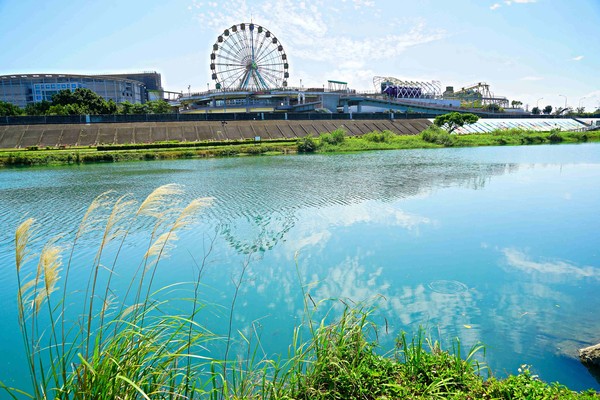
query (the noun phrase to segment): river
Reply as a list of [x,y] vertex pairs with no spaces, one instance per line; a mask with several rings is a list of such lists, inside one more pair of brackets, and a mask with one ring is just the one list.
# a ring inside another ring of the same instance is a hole
[[[37,218],[37,246],[60,234],[59,244],[69,244],[89,204],[97,195],[110,190],[142,200],[158,186],[171,183],[182,185],[184,200],[206,196],[214,199],[188,230],[183,231],[169,258],[160,261],[155,287],[193,280],[196,266],[214,240],[202,277],[205,300],[215,306],[202,320],[213,331],[224,333],[236,280],[246,265],[234,314],[235,327],[246,334],[259,330],[265,352],[286,354],[294,326],[302,320],[301,284],[308,285],[313,300],[335,299],[324,303],[335,313],[342,309],[342,302],[367,302],[375,307],[374,321],[380,325],[382,345],[389,346],[401,331],[414,332],[421,328],[449,349],[453,337],[460,337],[465,349],[479,341],[487,346],[485,362],[499,378],[527,363],[545,381],[559,381],[577,391],[600,386],[576,358],[576,349],[600,341],[600,236],[600,144],[585,144],[367,152],[350,154],[244,157],[201,160],[158,161],[0,170],[0,360],[0,379],[11,386],[28,387],[17,322],[13,240],[15,227],[27,217]],[[122,281],[136,268],[147,246],[144,234],[152,227],[141,224],[131,232],[117,270]],[[96,253],[97,237],[93,232],[78,245],[70,286],[83,287],[90,276],[86,266]]]

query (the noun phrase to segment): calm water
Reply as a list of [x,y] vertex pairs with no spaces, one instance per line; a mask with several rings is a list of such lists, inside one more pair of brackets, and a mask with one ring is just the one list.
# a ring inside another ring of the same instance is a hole
[[[543,380],[561,382],[576,390],[600,386],[574,356],[577,348],[600,341],[600,236],[600,145],[596,144],[575,145],[373,152],[352,154],[193,160],[0,170],[0,360],[0,381],[26,388],[27,383],[16,318],[16,291],[12,237],[16,226],[27,215],[37,218],[44,239],[63,233],[67,242],[93,197],[110,189],[142,199],[161,184],[178,183],[185,186],[186,197],[213,196],[216,203],[200,215],[199,222],[183,234],[172,255],[160,265],[157,286],[194,279],[194,259],[201,259],[209,237],[216,238],[203,275],[205,300],[219,305],[202,317],[204,323],[216,332],[224,333],[234,284],[246,261],[248,266],[236,308],[235,326],[245,332],[259,331],[266,352],[286,354],[293,326],[300,322],[302,305],[295,255],[303,284],[311,283],[310,293],[315,300],[334,298],[367,301],[377,305],[376,323],[388,324],[388,334],[381,333],[385,346],[402,330],[414,331],[423,325],[431,336],[447,344],[458,335],[466,348],[479,340],[487,345],[487,362],[496,375],[515,373],[521,364],[530,364]],[[133,231],[117,271],[123,283],[137,264],[146,245],[141,229]],[[84,287],[96,244],[92,238],[84,240],[75,260],[74,287]],[[341,309],[341,303],[331,302],[335,309]]]

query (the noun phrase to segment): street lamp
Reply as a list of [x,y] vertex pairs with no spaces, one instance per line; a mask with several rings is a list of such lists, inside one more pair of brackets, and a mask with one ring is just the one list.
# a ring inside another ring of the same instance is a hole
[[564,107],[566,110],[567,106],[567,96],[559,94],[558,96],[560,96],[565,98],[565,107]]
[[581,98],[580,99],[578,104],[578,108],[581,108],[582,99],[583,100],[587,98],[588,97],[583,97]]
[[536,108],[540,109],[539,108],[539,101],[544,99],[542,98],[544,97],[540,98],[539,98],[536,103]]
[[210,89],[209,88],[209,83],[207,83],[207,93]]

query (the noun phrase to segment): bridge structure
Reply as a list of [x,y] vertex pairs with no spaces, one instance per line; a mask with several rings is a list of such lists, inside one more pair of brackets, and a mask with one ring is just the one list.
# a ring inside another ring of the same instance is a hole
[[[495,115],[499,113],[480,108],[465,107],[460,101],[452,99],[421,97],[394,97],[384,93],[372,92],[356,92],[352,90],[333,91],[323,88],[284,88],[260,91],[251,91],[239,89],[231,90],[212,90],[182,96],[178,99],[171,102],[173,106],[179,107],[182,113],[277,112],[324,112],[329,113],[344,112],[358,112],[421,113],[439,115],[451,112],[467,112],[482,116]],[[503,114],[509,116],[508,112]]]

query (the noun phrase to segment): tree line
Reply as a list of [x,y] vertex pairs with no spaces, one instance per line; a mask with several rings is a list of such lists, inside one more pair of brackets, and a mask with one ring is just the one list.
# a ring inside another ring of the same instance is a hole
[[21,108],[11,103],[0,101],[0,116],[50,115],[84,115],[129,114],[163,114],[173,112],[171,107],[165,100],[153,100],[142,104],[136,103],[124,102],[119,104],[115,103],[112,99],[106,100],[91,90],[84,88],[78,88],[73,91],[69,89],[59,91],[52,97],[52,101],[44,101],[27,104],[25,108]]

